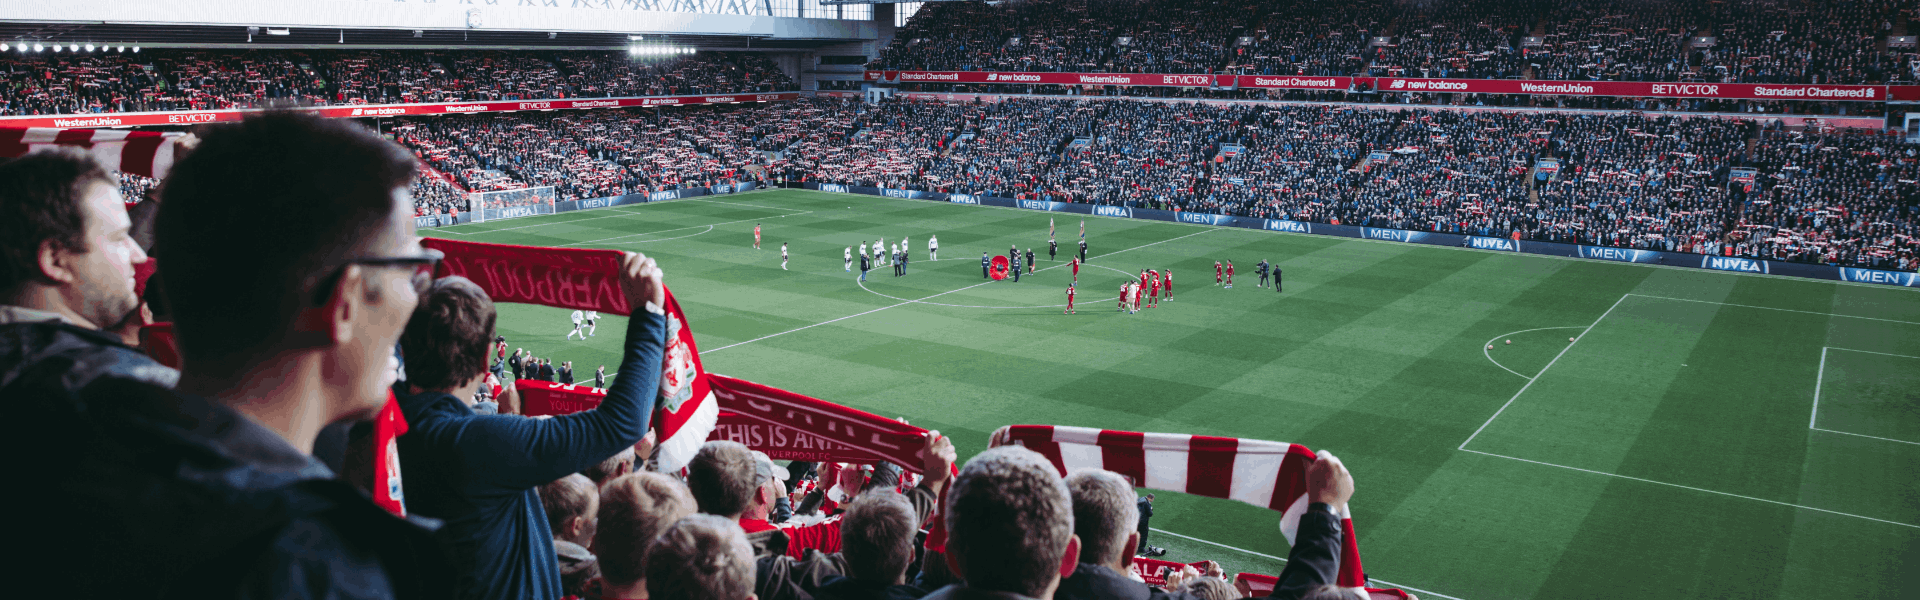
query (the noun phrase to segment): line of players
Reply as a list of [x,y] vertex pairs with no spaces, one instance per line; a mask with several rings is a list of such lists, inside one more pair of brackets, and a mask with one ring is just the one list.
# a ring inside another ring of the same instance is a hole
[[[1121,284],[1116,310],[1133,315],[1144,308],[1158,307],[1164,290],[1165,299],[1171,300],[1173,289],[1172,275],[1170,267],[1164,274],[1154,269],[1143,269],[1137,281],[1131,281]],[[1282,269],[1263,259],[1255,268],[1259,278],[1258,287],[1266,287],[1270,278],[1276,292],[1281,292]],[[1224,262],[1216,261],[1216,286],[1232,289],[1235,268],[1229,259]],[[1062,314],[1075,314],[1075,300],[1079,262],[1073,264],[1073,281],[1066,290],[1067,307]]]

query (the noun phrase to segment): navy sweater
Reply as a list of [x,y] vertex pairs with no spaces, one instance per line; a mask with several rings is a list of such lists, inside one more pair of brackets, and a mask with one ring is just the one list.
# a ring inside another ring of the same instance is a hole
[[536,419],[513,415],[477,415],[456,396],[432,391],[399,399],[410,429],[398,440],[409,512],[446,521],[440,534],[459,575],[459,597],[474,600],[553,600],[561,597],[561,586],[550,528],[536,490],[541,485],[593,466],[639,441],[647,432],[656,400],[665,338],[665,317],[641,310],[630,318],[621,365],[604,401],[596,409],[547,419]]

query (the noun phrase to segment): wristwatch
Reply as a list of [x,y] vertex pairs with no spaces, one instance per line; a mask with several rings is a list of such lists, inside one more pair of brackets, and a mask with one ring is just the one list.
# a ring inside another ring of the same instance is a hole
[[1321,511],[1338,518],[1339,514],[1331,504],[1318,502],[1308,504],[1308,512]]

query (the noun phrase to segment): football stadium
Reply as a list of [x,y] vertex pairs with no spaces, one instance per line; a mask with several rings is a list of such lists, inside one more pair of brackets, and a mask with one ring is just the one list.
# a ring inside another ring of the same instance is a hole
[[33,519],[19,535],[51,544],[21,566],[32,590],[79,597],[580,599],[1135,599],[1916,598],[1920,587],[1920,5],[1897,1],[1647,0],[1184,0],[521,2],[183,0],[134,6],[92,1],[0,7],[0,394],[21,413],[27,478],[72,519]]

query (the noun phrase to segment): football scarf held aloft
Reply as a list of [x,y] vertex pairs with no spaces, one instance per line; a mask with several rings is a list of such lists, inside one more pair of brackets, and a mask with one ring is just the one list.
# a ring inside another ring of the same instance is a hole
[[[1308,506],[1306,470],[1316,458],[1312,451],[1299,444],[1182,434],[1142,433],[1059,426],[1016,425],[1007,428],[1006,442],[1019,444],[1043,455],[1064,475],[1081,468],[1105,469],[1128,477],[1140,487],[1235,500],[1281,512],[1280,528],[1290,544],[1294,542],[1300,518]],[[1335,583],[1342,587],[1363,588],[1366,583],[1347,506],[1339,506],[1344,546]]]
[[[871,464],[883,461],[892,462],[915,474],[923,471],[922,451],[928,431],[901,422],[796,393],[717,374],[708,374],[705,379],[710,383],[719,412],[717,425],[707,439],[735,441],[768,454],[772,459]],[[572,413],[592,409],[605,399],[606,391],[582,385],[570,385],[530,380],[517,381],[525,414],[530,416]]]
[[188,135],[184,133],[94,129],[26,128],[22,129],[0,129],[0,158],[13,158],[46,148],[67,147],[76,148],[88,153],[107,167],[123,173],[156,178],[165,178],[174,161],[175,142]]
[[[435,276],[460,275],[472,280],[498,302],[524,303],[621,315],[633,313],[618,280],[624,253],[614,250],[571,249],[494,244],[427,238],[421,244],[446,254]],[[673,294],[666,290],[667,337],[663,355],[658,407],[651,423],[658,436],[658,462],[662,471],[675,471],[686,464],[715,427],[718,414],[693,335]]]

